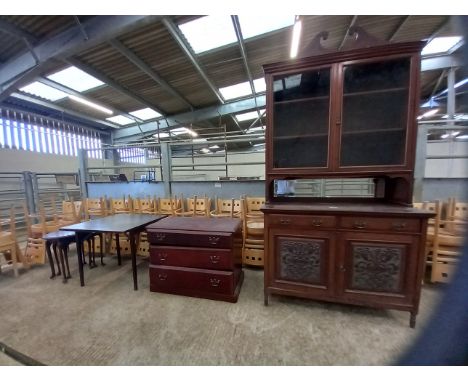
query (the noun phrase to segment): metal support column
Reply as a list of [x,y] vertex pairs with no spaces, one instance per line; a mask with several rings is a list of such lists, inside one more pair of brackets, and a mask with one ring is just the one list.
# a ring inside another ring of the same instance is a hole
[[79,173],[80,187],[82,200],[88,197],[87,189],[87,185],[86,183],[88,179],[87,169],[88,167],[88,159],[86,150],[82,149],[78,150]]
[[37,175],[36,173],[29,172],[30,176],[32,185],[33,197],[35,204],[35,208],[34,212],[38,212],[39,211],[38,207],[40,202],[39,187]]
[[161,145],[161,156],[162,164],[161,162],[162,168],[162,178],[164,185],[165,198],[171,196],[171,182],[172,178],[171,173],[171,148],[167,142],[163,142]]
[[37,213],[35,200],[34,196],[34,192],[31,173],[29,171],[25,171],[21,174],[23,174],[23,179],[25,195],[26,203],[28,210],[31,214],[33,214]]
[[455,107],[455,67],[454,69],[453,67],[449,69],[447,79],[447,92],[448,90],[447,98],[447,111],[448,119],[453,121],[454,117],[456,108]]
[[423,184],[425,173],[425,168],[427,153],[427,141],[428,125],[418,125],[417,135],[416,150],[415,165],[414,174],[413,197],[414,202],[423,202]]

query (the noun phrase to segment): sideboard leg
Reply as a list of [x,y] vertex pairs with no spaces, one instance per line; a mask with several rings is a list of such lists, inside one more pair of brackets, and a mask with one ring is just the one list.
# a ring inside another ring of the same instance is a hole
[[266,290],[264,293],[264,305],[267,306],[269,305],[269,294]]
[[410,313],[410,326],[411,328],[415,328],[416,324],[416,313]]

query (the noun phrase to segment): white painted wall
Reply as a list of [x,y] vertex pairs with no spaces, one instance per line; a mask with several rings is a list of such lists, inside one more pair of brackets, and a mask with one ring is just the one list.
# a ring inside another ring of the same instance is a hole
[[[468,178],[468,158],[452,158],[450,159],[427,159],[425,165],[425,178]],[[427,156],[441,156],[468,155],[468,142],[453,141],[451,142],[428,142],[427,147]]]
[[[0,148],[0,172],[20,172],[24,171],[39,172],[77,172],[79,167],[78,161],[77,157],[68,156],[53,154],[40,153],[22,150]],[[89,159],[88,163],[91,166],[101,166],[111,165],[111,161],[102,159]]]

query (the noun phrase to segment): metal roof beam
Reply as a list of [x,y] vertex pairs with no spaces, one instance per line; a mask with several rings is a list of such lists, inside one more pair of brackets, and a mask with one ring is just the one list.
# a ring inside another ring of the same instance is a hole
[[67,109],[56,104],[55,103],[40,99],[34,97],[20,92],[15,92],[11,94],[11,97],[21,99],[28,102],[55,110],[77,117],[102,125],[106,127],[110,127],[114,129],[120,128],[121,126],[110,122],[91,117],[87,115],[74,111]]
[[158,107],[150,102],[134,93],[130,90],[124,86],[110,78],[91,66],[82,62],[75,58],[69,58],[64,61],[74,66],[93,76],[119,92],[123,94],[156,111],[161,114],[165,114]]
[[[226,115],[230,115],[254,110],[258,107],[265,107],[266,103],[266,98],[265,94],[260,96],[254,96],[240,100],[226,103],[222,105],[209,107],[189,112],[174,115],[165,120],[159,120],[159,126],[160,130],[175,127],[186,124],[198,122]],[[113,136],[114,140],[133,140],[146,134],[149,134],[157,129],[158,122],[153,121],[142,124],[138,126],[125,127],[113,132]]]
[[463,66],[463,60],[459,57],[455,55],[445,55],[441,56],[424,58],[421,61],[421,71],[425,71],[438,70],[450,68]]
[[96,104],[100,106],[111,110],[115,114],[120,114],[125,116],[135,121],[140,123],[144,122],[143,120],[125,112],[108,105],[103,105],[98,101],[83,94],[75,90],[63,85],[48,78],[42,76],[37,78],[37,81],[67,94],[76,96],[85,100]]
[[198,72],[207,84],[218,99],[220,103],[224,104],[225,100],[217,88],[213,83],[208,77],[198,61],[194,53],[185,41],[185,37],[181,34],[177,26],[171,20],[167,18],[163,18],[162,21],[163,24],[174,39],[189,59]]
[[[162,16],[95,16],[81,25],[86,31],[90,39],[84,40],[80,26],[74,26],[51,38],[32,46],[34,54],[30,51],[24,53],[6,62],[0,69],[0,85],[3,87],[0,94],[13,91],[12,88],[25,72],[26,74],[33,69],[39,70],[42,64],[53,58],[64,58],[80,52],[80,51],[91,48],[120,34],[128,31],[136,27],[150,23],[160,19]],[[3,85],[9,83],[8,89]],[[33,56],[37,55],[37,59]]]
[[35,44],[38,42],[38,38],[29,32],[19,27],[14,24],[2,19],[0,19],[0,30],[9,34],[18,39],[25,39],[29,41],[30,43]]
[[137,67],[151,78],[165,90],[183,103],[187,106],[192,110],[194,108],[192,104],[185,98],[179,93],[166,81],[155,71],[141,59],[133,52],[116,39],[112,39],[108,41],[112,46],[115,49],[124,56]]
[[407,17],[406,15],[403,19],[397,26],[388,39],[389,42],[392,42],[395,38],[398,33],[406,23],[409,20],[410,16],[408,15]]

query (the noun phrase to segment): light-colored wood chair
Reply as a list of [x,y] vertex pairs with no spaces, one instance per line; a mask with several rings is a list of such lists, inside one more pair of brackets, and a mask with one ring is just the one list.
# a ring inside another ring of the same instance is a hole
[[132,213],[133,211],[133,204],[132,199],[130,196],[126,199],[125,196],[121,199],[117,199],[109,198],[109,202],[110,212],[111,214]]
[[58,215],[58,223],[60,227],[75,224],[81,222],[83,215],[83,203],[80,201],[73,201],[72,199],[69,201],[62,201],[62,211]]
[[264,221],[263,214],[248,214],[247,202],[246,199],[241,199],[242,211],[242,222],[243,244],[242,254],[243,264],[262,267],[264,264]]
[[250,197],[246,196],[245,201],[244,216],[247,218],[251,217],[254,218],[259,216],[263,216],[263,211],[262,213],[260,209],[265,205],[265,198],[263,197]]
[[241,212],[241,200],[231,199],[221,199],[215,198],[215,205],[216,209],[210,212],[210,217],[241,217],[242,213]]
[[135,213],[148,214],[156,214],[157,212],[157,200],[153,198],[147,197],[149,198],[136,198],[133,202],[133,212]]
[[459,225],[464,227],[463,231],[454,232],[447,228],[447,224],[452,222],[442,218],[442,203],[439,201],[435,201],[435,209],[436,215],[434,219],[434,227],[432,243],[428,251],[428,262],[431,266],[431,282],[449,282],[458,264],[464,243],[466,230],[468,222],[460,222]]
[[[15,209],[11,207],[10,212],[10,219],[0,220],[0,253],[2,253],[7,261],[7,265],[11,264],[15,277],[19,276],[18,275],[18,261],[21,256],[21,252],[18,245],[16,238],[15,210]],[[2,226],[9,226],[9,231],[2,230]],[[6,253],[9,253],[9,258],[6,257]],[[2,271],[2,267],[0,263],[0,271]]]
[[33,223],[31,219],[38,218],[34,215],[30,215],[25,204],[23,204],[24,216],[27,229],[27,239],[24,254],[24,260],[28,265],[35,264],[44,264],[46,259],[45,242],[42,238],[45,234],[59,230],[60,227],[58,221],[57,215],[54,215],[48,222],[43,204],[39,204],[39,213],[38,217],[39,223]]
[[457,202],[455,198],[449,198],[448,202],[445,228],[451,233],[455,235],[462,235],[466,233],[466,224],[468,221],[468,203]]
[[178,212],[182,211],[182,204],[180,199],[174,198],[158,198],[157,201],[157,208],[158,214],[165,215],[169,215],[174,216],[176,212]]
[[100,197],[102,198],[94,198],[96,199],[88,198],[83,201],[84,206],[83,208],[86,221],[94,217],[104,217],[108,215],[108,210],[106,204],[106,198]]
[[[186,211],[182,206],[182,210],[183,211],[176,211],[175,216],[189,217],[192,216],[199,216],[210,217],[210,198],[204,197],[201,198],[195,195],[193,198],[187,198],[186,203]],[[182,205],[184,205],[182,200]]]

